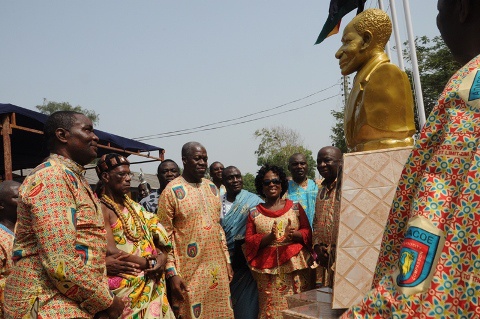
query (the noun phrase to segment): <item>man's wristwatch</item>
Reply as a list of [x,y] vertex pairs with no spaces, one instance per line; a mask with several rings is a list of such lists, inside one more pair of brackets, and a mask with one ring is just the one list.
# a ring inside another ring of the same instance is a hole
[[155,267],[157,263],[156,257],[152,255],[149,256],[144,258],[148,261],[147,262],[148,268],[151,269]]

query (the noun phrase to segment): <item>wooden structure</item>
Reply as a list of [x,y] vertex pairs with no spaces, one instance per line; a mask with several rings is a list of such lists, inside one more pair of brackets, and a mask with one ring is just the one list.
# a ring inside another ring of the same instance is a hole
[[[40,113],[10,104],[0,104],[0,117],[2,138],[3,142],[1,146],[3,153],[3,157],[0,163],[0,173],[4,180],[11,180],[13,176],[12,171],[34,167],[41,163],[49,154],[43,136],[43,127],[48,116]],[[95,130],[95,134],[99,137],[98,148],[98,156],[111,152],[115,152],[127,157],[133,155],[144,157],[149,159],[145,161],[162,161],[164,158],[164,149],[98,130]],[[158,151],[158,156],[150,155],[153,153]]]

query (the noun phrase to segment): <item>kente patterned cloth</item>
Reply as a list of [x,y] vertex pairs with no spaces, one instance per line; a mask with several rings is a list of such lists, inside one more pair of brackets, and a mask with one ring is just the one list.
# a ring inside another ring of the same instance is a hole
[[[307,290],[311,287],[310,266],[313,262],[310,252],[312,233],[307,217],[301,206],[287,199],[284,208],[276,211],[268,210],[260,204],[250,212],[247,222],[245,241],[245,255],[257,283],[259,294],[259,318],[272,319],[283,318],[282,311],[288,308],[286,297]],[[291,226],[302,234],[303,242],[297,243],[285,240],[284,232],[290,218]],[[265,235],[271,232],[275,220],[277,224],[277,240],[266,247],[260,248],[260,242]]]
[[[247,220],[250,210],[255,208],[258,204],[264,202],[259,196],[245,190],[241,190],[237,195],[230,209],[221,220],[221,224],[225,232],[227,243],[234,272],[234,276],[230,284],[231,295],[235,319],[256,319],[258,315],[258,294],[257,285],[252,275],[244,256],[241,246],[245,240],[245,232]],[[221,198],[225,199],[226,195]]]
[[4,318],[3,306],[4,302],[3,292],[5,286],[6,278],[10,273],[12,266],[12,253],[14,238],[14,234],[12,231],[2,224],[0,224],[0,318]]
[[106,233],[100,205],[84,176],[84,168],[73,161],[59,155],[53,154],[45,161],[34,169],[19,188],[18,213],[13,254],[14,265],[11,273],[6,282],[5,293],[5,308],[6,318],[51,318],[92,318],[94,314],[109,307],[113,299],[113,294],[109,291],[105,265],[106,247]]
[[326,246],[330,256],[328,265],[319,265],[316,269],[316,285],[319,286],[333,287],[334,266],[336,251],[336,243],[338,235],[340,208],[340,197],[337,193],[337,181],[335,181],[330,185],[326,185],[324,180],[320,185],[316,202],[315,211],[315,215],[313,225],[313,246],[318,245]]
[[184,302],[173,300],[174,305],[179,304],[182,319],[198,318],[202,319],[219,318],[233,318],[233,311],[231,303],[227,265],[230,261],[224,232],[219,222],[221,206],[218,189],[211,181],[204,179],[199,183],[189,183],[181,176],[169,183],[161,195],[159,202],[158,215],[160,223],[164,226],[173,245],[173,250],[169,254],[167,264],[167,278],[174,275],[179,275],[190,289]]
[[288,180],[288,189],[286,195],[286,197],[294,202],[300,203],[306,214],[308,218],[311,228],[313,224],[313,220],[315,213],[315,206],[318,190],[318,186],[316,182],[310,179],[307,179],[306,189],[292,180]]
[[[148,278],[142,271],[139,275],[122,277],[112,276],[108,279],[110,289],[119,297],[123,300],[126,306],[121,319],[129,318],[136,319],[155,319],[160,318],[175,319],[172,311],[169,305],[166,294],[166,288],[164,275],[157,279]],[[124,232],[124,226],[119,218],[111,227],[112,231],[117,248],[130,254],[142,257],[146,257],[157,254],[155,248],[154,237],[158,240],[157,244],[167,252],[172,248],[165,230],[158,220],[157,216],[146,211],[140,204],[130,201],[131,204],[140,218],[144,235],[138,242],[133,242],[128,239]],[[137,237],[139,233],[135,226],[135,221],[126,207],[122,212],[127,223],[127,225]]]
[[478,212],[480,204],[480,155],[478,148],[480,141],[480,56],[477,56],[454,75],[447,84],[422,131],[402,172],[385,230],[383,238],[372,289],[361,302],[350,309],[342,318],[480,318],[479,298],[480,294],[480,216]]

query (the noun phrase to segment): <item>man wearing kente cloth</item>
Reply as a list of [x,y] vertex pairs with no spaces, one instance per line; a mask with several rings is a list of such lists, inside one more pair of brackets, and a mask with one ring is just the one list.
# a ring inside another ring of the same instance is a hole
[[286,195],[286,197],[296,203],[300,204],[304,210],[309,220],[310,226],[312,226],[315,210],[315,204],[318,191],[317,183],[313,180],[309,179],[307,175],[309,169],[307,160],[304,154],[296,153],[291,155],[289,159],[288,167],[293,179],[288,181],[288,189]]
[[256,319],[258,314],[258,294],[257,285],[251,273],[241,247],[245,241],[245,234],[247,218],[251,209],[255,208],[258,204],[263,202],[259,196],[243,189],[243,181],[241,173],[237,167],[229,166],[222,171],[223,179],[223,184],[226,189],[226,193],[221,196],[222,205],[221,214],[221,224],[225,232],[229,252],[234,273],[230,286],[234,311],[235,319]]
[[358,305],[352,307],[342,318],[476,318],[480,316],[479,298],[480,284],[480,226],[480,216],[478,210],[480,203],[480,157],[478,151],[480,143],[480,31],[480,2],[476,0],[439,0],[438,7],[437,25],[443,38],[456,60],[466,64],[451,77],[427,121],[402,172],[385,230],[383,238],[372,289]]
[[213,182],[203,178],[207,168],[208,157],[206,150],[199,142],[188,142],[182,148],[182,160],[184,167],[182,175],[170,182],[162,193],[159,201],[158,214],[160,221],[165,228],[173,244],[173,250],[168,257],[166,275],[172,294],[172,307],[177,318],[188,319],[233,318],[233,312],[230,295],[229,283],[233,276],[228,250],[226,245],[225,234],[220,224],[220,216],[221,204],[219,198],[219,191]]
[[101,156],[96,167],[97,174],[100,180],[97,186],[96,192],[102,203],[102,208],[107,236],[107,257],[121,252],[127,255],[122,260],[136,264],[140,267],[138,273],[132,274],[112,274],[107,260],[107,270],[109,287],[114,294],[123,300],[126,305],[121,318],[150,319],[156,319],[160,318],[175,319],[167,299],[165,280],[163,273],[166,261],[166,254],[171,248],[166,232],[155,214],[148,212],[139,204],[130,199],[127,194],[130,190],[131,173],[129,160],[119,154],[112,153]]
[[355,152],[414,145],[412,137],[415,132],[413,101],[410,85],[407,75],[395,65],[391,63],[384,50],[392,30],[391,21],[386,13],[378,9],[368,9],[359,14],[345,27],[342,39],[342,45],[335,55],[339,62],[342,75],[346,75],[357,72],[345,109],[344,122],[346,144],[350,151]]

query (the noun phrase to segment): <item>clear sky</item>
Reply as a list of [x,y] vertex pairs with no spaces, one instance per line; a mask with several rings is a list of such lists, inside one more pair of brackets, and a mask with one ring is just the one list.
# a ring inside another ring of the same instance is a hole
[[[340,34],[329,38],[319,45],[313,45],[328,15],[329,0],[301,0],[228,1],[220,0],[186,1],[126,1],[122,0],[82,1],[5,0],[0,3],[0,71],[0,103],[9,103],[34,110],[46,98],[51,101],[66,102],[95,110],[100,116],[99,129],[126,137],[133,138],[192,128],[222,121],[241,118],[249,114],[277,107],[272,111],[245,117],[241,121],[259,119],[244,124],[232,125],[235,121],[222,123],[228,127],[185,135],[148,139],[143,142],[165,148],[167,157],[181,163],[180,150],[185,142],[195,140],[205,145],[211,162],[219,160],[225,165],[236,165],[244,173],[257,171],[255,152],[260,142],[253,137],[254,130],[279,125],[297,130],[304,139],[304,144],[316,154],[319,148],[331,144],[332,109],[340,110],[342,102],[339,67],[334,55],[340,44]],[[409,0],[415,36],[439,36],[435,21],[437,12],[435,0]],[[407,39],[402,1],[396,0],[402,42]],[[135,165],[132,170],[155,173],[157,164]],[[285,103],[300,99],[327,88],[329,89],[297,102],[281,107]],[[353,13],[343,19],[341,30],[353,18]],[[378,7],[377,1],[368,0],[365,7]],[[385,8],[389,8],[388,1],[384,0]]]

